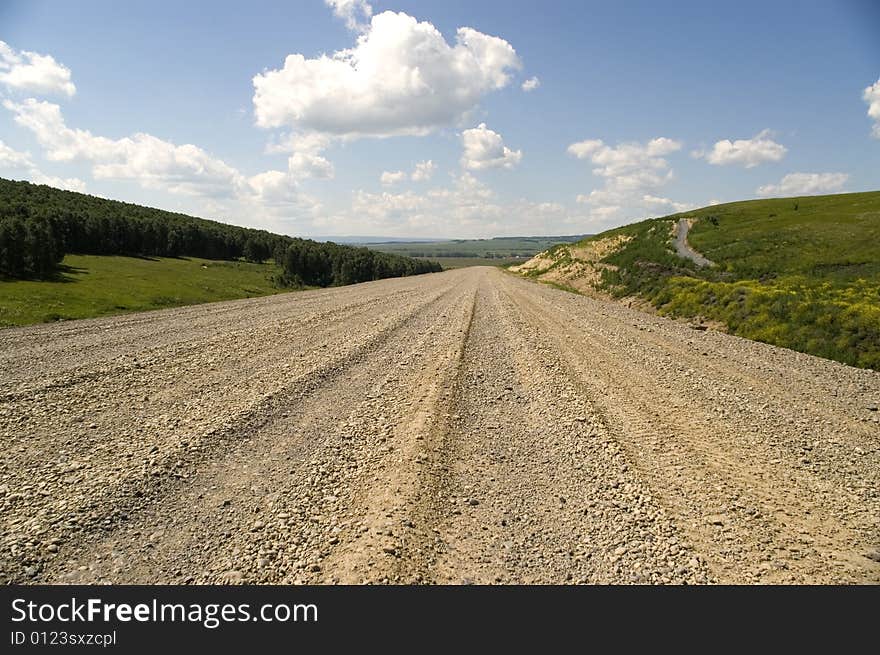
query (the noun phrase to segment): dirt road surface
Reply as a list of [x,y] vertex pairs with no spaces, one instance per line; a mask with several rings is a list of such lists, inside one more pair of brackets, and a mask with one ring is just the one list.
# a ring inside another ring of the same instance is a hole
[[692,248],[687,239],[687,235],[691,226],[693,219],[681,218],[673,228],[673,243],[678,256],[689,259],[701,267],[713,266],[713,262]]
[[529,282],[490,268],[473,268],[339,288],[0,332],[0,458],[0,573],[4,582],[85,583],[878,583],[880,574],[880,374],[686,325]]

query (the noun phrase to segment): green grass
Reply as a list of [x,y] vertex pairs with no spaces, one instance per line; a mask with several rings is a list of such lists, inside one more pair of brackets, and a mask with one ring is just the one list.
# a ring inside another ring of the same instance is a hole
[[0,326],[4,327],[70,319],[86,318],[223,300],[269,295],[287,290],[276,287],[271,279],[281,270],[273,264],[256,264],[238,261],[219,261],[190,258],[145,258],[68,255],[62,262],[62,273],[55,280],[7,280],[0,278]]
[[[591,237],[597,239],[625,233],[633,238],[618,251],[602,260],[619,268],[603,272],[602,288],[616,296],[638,295],[647,299],[665,315],[703,318],[723,322],[731,333],[840,361],[851,365],[880,370],[880,192],[748,201],[724,204],[633,224]],[[692,246],[717,264],[703,269],[675,255],[669,242],[670,226],[681,217],[699,218],[687,237]]]

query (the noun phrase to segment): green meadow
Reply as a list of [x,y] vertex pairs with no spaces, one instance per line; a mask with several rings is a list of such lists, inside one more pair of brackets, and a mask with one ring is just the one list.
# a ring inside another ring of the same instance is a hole
[[94,317],[217,301],[267,295],[291,290],[276,287],[272,279],[281,271],[273,263],[261,264],[238,261],[222,261],[193,258],[145,258],[113,256],[66,255],[63,260],[59,273],[50,280],[0,279],[0,326],[5,327],[53,321]]

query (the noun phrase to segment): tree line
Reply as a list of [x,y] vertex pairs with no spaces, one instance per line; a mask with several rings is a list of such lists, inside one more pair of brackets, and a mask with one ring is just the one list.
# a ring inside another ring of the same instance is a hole
[[84,194],[0,178],[0,275],[15,278],[40,278],[55,274],[65,254],[114,255],[169,257],[193,257],[228,260],[243,259],[260,263],[272,258],[283,268],[278,282],[291,285],[332,286],[442,270],[438,263],[372,251],[367,249],[295,238],[117,201],[103,199]]

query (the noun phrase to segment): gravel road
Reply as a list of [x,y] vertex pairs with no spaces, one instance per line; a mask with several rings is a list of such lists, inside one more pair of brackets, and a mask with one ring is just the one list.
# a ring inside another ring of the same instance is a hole
[[495,269],[480,267],[337,288],[0,332],[0,577],[10,583],[879,583],[880,570],[880,374],[710,331],[531,283]]

